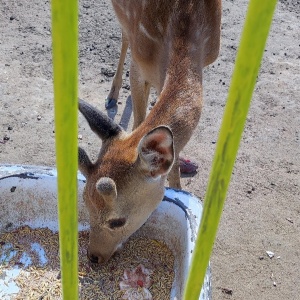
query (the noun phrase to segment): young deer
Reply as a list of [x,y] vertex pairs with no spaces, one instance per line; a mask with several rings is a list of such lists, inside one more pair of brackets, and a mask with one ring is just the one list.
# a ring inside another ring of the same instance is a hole
[[[122,55],[110,97],[117,97],[122,75],[122,69],[128,43],[131,50],[131,59],[130,78],[134,118],[133,132],[129,134],[105,115],[80,99],[79,108],[87,120],[91,128],[102,140],[102,146],[97,161],[92,163],[83,149],[79,149],[79,167],[87,180],[84,192],[84,197],[90,216],[90,241],[87,255],[94,262],[105,262],[118,250],[131,234],[135,232],[147,219],[163,198],[165,181],[167,176],[171,187],[180,188],[180,178],[178,162],[179,153],[189,140],[199,120],[202,106],[202,68],[216,60],[219,51],[221,8],[221,0],[111,0],[121,25],[123,34]],[[154,86],[160,95],[157,102],[146,118],[146,110],[150,86]]]

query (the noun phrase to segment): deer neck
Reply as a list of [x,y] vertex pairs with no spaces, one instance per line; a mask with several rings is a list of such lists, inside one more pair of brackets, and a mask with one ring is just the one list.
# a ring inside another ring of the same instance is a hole
[[165,78],[161,92],[155,105],[152,109],[143,123],[136,129],[142,134],[144,134],[156,126],[163,125],[170,127],[174,135],[176,148],[180,150],[185,145],[185,139],[190,137],[200,118],[202,106],[202,67],[200,67],[194,63],[195,61],[188,51],[175,51],[171,55]]

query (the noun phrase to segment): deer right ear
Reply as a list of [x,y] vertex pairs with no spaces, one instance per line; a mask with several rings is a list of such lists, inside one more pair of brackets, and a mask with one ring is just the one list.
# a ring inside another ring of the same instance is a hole
[[173,135],[171,131],[168,127],[164,126],[159,126],[151,131],[142,138],[139,144],[138,149],[139,156],[141,160],[142,164],[142,168],[152,177],[156,177],[167,174],[170,170],[173,164],[174,160],[174,154]]
[[85,151],[83,149],[79,147],[78,150],[78,165],[79,169],[84,176],[87,177],[90,173],[91,169],[93,166],[93,165]]

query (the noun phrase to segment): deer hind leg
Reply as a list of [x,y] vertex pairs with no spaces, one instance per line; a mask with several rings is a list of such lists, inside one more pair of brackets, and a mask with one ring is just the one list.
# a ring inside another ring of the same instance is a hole
[[146,81],[143,78],[139,71],[138,67],[133,60],[131,62],[130,75],[131,93],[133,112],[134,119],[133,130],[137,128],[144,120],[146,116],[148,100],[150,89],[150,84]]
[[105,104],[105,109],[109,109],[115,106],[117,102],[119,94],[120,89],[122,85],[122,76],[124,63],[128,47],[128,41],[123,32],[122,34],[122,38],[121,51],[117,69],[115,74],[109,94],[106,99]]

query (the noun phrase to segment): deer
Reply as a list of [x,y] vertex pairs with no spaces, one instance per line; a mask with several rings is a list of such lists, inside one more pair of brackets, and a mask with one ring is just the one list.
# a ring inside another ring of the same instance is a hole
[[[118,98],[125,54],[129,46],[131,55],[130,74],[131,93],[134,119],[132,131],[128,133],[119,125],[105,114],[83,100],[79,99],[79,110],[87,121],[91,129],[103,142],[96,162],[92,162],[86,152],[79,146],[79,169],[86,178],[83,196],[90,217],[90,230],[87,254],[92,263],[105,263],[117,252],[121,250],[127,239],[142,226],[163,199],[167,179],[170,187],[180,189],[179,154],[190,139],[200,119],[202,107],[202,77],[203,68],[215,61],[218,56],[220,46],[221,0],[112,0],[112,4],[122,31],[122,43],[120,60],[109,97]],[[158,101],[147,115],[147,104],[150,87],[154,87],[158,94]]]

